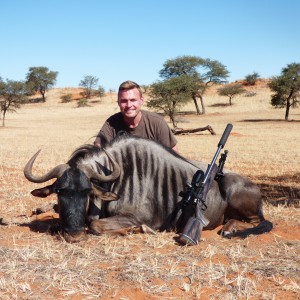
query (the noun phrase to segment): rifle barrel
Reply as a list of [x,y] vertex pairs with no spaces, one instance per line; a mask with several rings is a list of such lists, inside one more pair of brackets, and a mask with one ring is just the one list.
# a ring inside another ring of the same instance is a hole
[[228,123],[219,142],[218,145],[219,148],[221,145],[222,149],[225,145],[231,131],[233,126],[231,123]]
[[231,131],[233,126],[231,123],[228,123],[218,144],[218,148],[211,162],[208,166],[208,168],[206,172],[203,180],[203,184],[205,184],[208,179],[209,176],[219,155],[222,149],[225,145]]

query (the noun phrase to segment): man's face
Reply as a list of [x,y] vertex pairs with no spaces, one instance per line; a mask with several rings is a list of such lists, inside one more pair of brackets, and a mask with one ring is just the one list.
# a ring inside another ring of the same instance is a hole
[[138,88],[134,88],[129,90],[124,90],[120,92],[119,97],[118,103],[121,111],[123,115],[127,118],[135,118],[140,111],[144,101],[143,97],[141,97]]

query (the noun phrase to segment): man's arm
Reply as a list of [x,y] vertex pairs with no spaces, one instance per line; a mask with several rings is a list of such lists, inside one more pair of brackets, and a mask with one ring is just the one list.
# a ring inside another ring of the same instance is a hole
[[102,126],[94,141],[93,145],[100,148],[108,142],[110,142],[115,137],[114,130],[107,120]]

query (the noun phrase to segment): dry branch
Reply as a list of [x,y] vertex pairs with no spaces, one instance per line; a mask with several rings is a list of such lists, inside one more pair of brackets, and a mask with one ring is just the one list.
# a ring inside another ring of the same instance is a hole
[[207,130],[213,135],[216,135],[215,131],[213,129],[210,125],[207,125],[207,126],[199,128],[193,129],[184,129],[186,130],[182,129],[172,129],[172,130],[175,135],[184,134],[194,133]]

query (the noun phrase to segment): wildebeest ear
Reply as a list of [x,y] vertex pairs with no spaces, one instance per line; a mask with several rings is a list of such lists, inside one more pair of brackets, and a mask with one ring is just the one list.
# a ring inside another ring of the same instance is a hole
[[32,191],[31,192],[32,195],[37,197],[44,198],[48,196],[53,193],[54,193],[54,186],[53,184],[39,189],[36,189]]
[[103,200],[104,201],[114,201],[119,199],[120,197],[116,194],[112,192],[106,190],[102,188],[97,185],[97,187],[96,188],[94,184],[92,184],[93,191],[95,195],[99,197],[99,199]]

